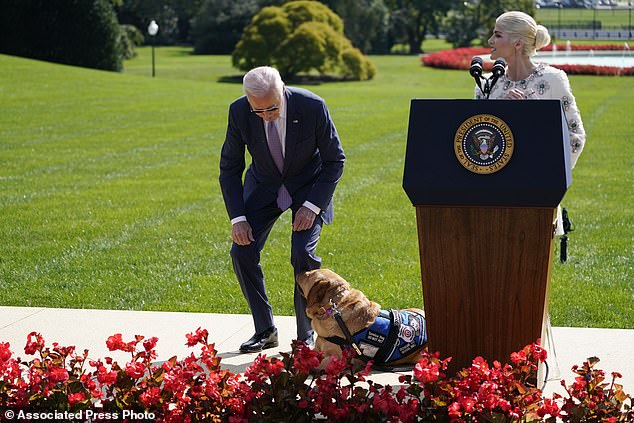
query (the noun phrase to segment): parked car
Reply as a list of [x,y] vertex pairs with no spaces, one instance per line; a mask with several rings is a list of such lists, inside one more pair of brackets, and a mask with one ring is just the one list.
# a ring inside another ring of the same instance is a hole
[[559,7],[559,3],[553,0],[537,0],[535,4],[537,8],[554,8]]
[[617,6],[617,3],[613,0],[536,0],[535,4],[537,8],[557,8],[561,6],[563,8],[609,8]]

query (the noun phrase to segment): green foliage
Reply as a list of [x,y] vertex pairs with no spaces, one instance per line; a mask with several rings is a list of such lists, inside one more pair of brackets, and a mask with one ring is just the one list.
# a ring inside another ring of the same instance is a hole
[[497,17],[504,12],[514,10],[519,10],[535,17],[535,5],[533,0],[472,0],[460,4],[446,15],[444,22],[445,31],[447,35],[447,41],[451,42],[453,47],[464,47],[471,46],[475,41],[484,46],[488,45],[488,39],[491,35]]
[[[341,35],[336,32],[332,27],[325,23],[319,22],[306,22],[299,25],[281,44],[279,48],[279,54],[278,65],[285,75],[294,75],[304,72],[308,72],[312,69],[316,69],[321,73],[325,73],[336,69],[341,48]],[[296,60],[299,56],[304,60]]]
[[245,0],[241,1],[229,0],[206,0],[203,4],[199,13],[193,18],[191,35],[194,43],[194,54],[227,54],[233,51],[243,32],[243,28],[247,26],[255,13],[259,10],[261,1],[257,0]]
[[143,33],[147,33],[147,28],[151,20],[155,20],[159,26],[159,33],[154,37],[153,42],[162,45],[171,45],[190,41],[191,22],[194,17],[198,16],[200,11],[203,0],[126,0],[121,2],[116,9],[119,20],[122,24],[128,24],[133,25],[140,29]]
[[453,10],[449,11],[445,19],[444,25],[446,29],[446,39],[454,48],[461,47],[468,47],[472,45],[473,40],[479,38],[478,34],[480,30],[480,23],[475,12],[477,9],[473,4],[465,2],[465,6],[463,10]]
[[120,41],[121,47],[123,54],[124,59],[128,60],[136,56],[135,47],[143,44],[144,40],[143,34],[139,29],[132,25],[121,25],[121,36]]
[[300,73],[307,73],[314,70],[322,74],[330,73],[339,74],[352,79],[363,80],[374,73],[366,71],[372,67],[365,56],[359,58],[359,65],[354,69],[347,67],[351,60],[343,60],[342,52],[352,48],[352,44],[343,34],[343,21],[325,5],[312,1],[292,1],[280,7],[273,6],[262,9],[245,29],[232,55],[233,66],[241,70],[246,71],[260,65],[271,65],[276,67],[285,78],[291,78]]
[[271,64],[273,63],[273,56],[274,52],[288,36],[291,32],[292,27],[283,10],[278,7],[266,7],[253,17],[250,25],[246,27],[241,38],[232,54],[232,60],[234,67],[243,70],[248,70],[257,66]]
[[43,0],[8,0],[0,3],[0,52],[15,55],[66,64],[106,70],[122,70],[123,56],[120,36],[121,30],[114,12],[112,3],[108,0],[59,0],[55,1]]
[[413,54],[417,54],[421,52],[421,46],[427,34],[438,34],[440,29],[440,23],[447,12],[456,5],[461,5],[462,1],[456,0],[392,0],[388,2],[392,12],[390,18],[390,33],[393,44],[403,43],[409,45],[409,53]]
[[352,44],[356,46],[362,51],[366,53],[385,53],[389,51],[388,41],[387,37],[389,16],[389,10],[385,4],[384,0],[324,0],[323,3],[327,5],[341,17],[345,25],[345,35],[351,40]]
[[356,48],[350,47],[343,51],[342,56],[347,72],[343,75],[351,79],[364,80],[372,79],[376,73],[376,66],[371,61],[367,60],[360,50]]
[[496,18],[503,13],[508,11],[517,10],[524,12],[534,17],[535,15],[535,2],[532,0],[480,0],[482,12],[479,13],[480,19],[481,32],[479,33],[480,43],[485,46],[488,45],[488,39],[491,35],[494,27]]
[[[373,362],[363,363],[349,347],[329,358],[299,341],[292,341],[291,352],[281,352],[281,359],[260,354],[242,375],[224,369],[208,330],[200,328],[186,335],[186,346],[196,348],[185,358],[172,357],[156,366],[158,338],[139,335],[126,342],[120,332],[105,339],[108,349],[123,357],[130,356],[125,362],[111,357],[94,357],[87,349],[80,355],[73,346],[62,346],[55,342],[49,347],[40,333],[29,332],[24,352],[29,358],[16,357],[9,344],[0,342],[0,404],[10,422],[14,417],[13,409],[47,415],[63,410],[68,423],[82,422],[85,415],[124,417],[125,421],[151,420],[161,422],[185,421],[218,423],[244,421],[264,423],[325,421],[355,423],[390,422],[474,422],[573,423],[602,421],[613,422],[631,422],[634,417],[632,398],[617,381],[623,376],[614,371],[609,379],[605,371],[594,368],[600,360],[593,356],[572,370],[578,375],[572,384],[563,383],[567,396],[554,393],[550,399],[535,384],[538,366],[546,360],[546,351],[536,344],[528,345],[505,360],[489,363],[482,357],[474,358],[470,366],[453,374],[447,369],[451,358],[441,358],[439,353],[422,352],[412,372],[399,376],[400,387],[375,383],[371,374]],[[131,418],[125,418],[129,410],[136,410]]]
[[282,7],[287,17],[291,22],[293,27],[295,28],[305,22],[321,22],[326,24],[338,33],[343,34],[343,22],[339,16],[338,16],[326,6],[318,2],[305,0],[299,0],[286,3]]

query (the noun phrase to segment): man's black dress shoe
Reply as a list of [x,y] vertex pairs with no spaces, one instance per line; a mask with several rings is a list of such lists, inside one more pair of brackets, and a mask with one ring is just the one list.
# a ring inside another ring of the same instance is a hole
[[276,347],[279,345],[278,338],[278,332],[276,328],[272,327],[258,334],[256,334],[247,341],[243,343],[240,347],[240,352],[246,353],[250,353],[259,352],[265,349]]
[[309,337],[302,340],[306,345],[308,347],[312,349],[316,348],[315,347],[315,335],[314,333],[309,336]]

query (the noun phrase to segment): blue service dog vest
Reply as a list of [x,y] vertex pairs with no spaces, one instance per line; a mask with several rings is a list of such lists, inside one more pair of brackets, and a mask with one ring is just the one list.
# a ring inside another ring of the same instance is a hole
[[[362,352],[365,359],[373,360],[377,363],[388,364],[406,357],[423,348],[427,341],[427,336],[424,315],[408,310],[380,310],[375,322],[369,327],[352,335],[353,340]],[[350,344],[345,340],[339,337],[330,337],[326,340],[342,346]]]

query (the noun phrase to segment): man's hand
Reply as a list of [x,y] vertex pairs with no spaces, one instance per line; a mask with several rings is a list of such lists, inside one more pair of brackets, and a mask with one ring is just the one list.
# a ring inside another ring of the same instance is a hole
[[311,228],[317,215],[312,211],[303,205],[297,212],[295,216],[292,227],[293,231],[299,231],[306,230]]
[[236,223],[232,225],[232,238],[234,242],[238,245],[244,246],[248,245],[255,240],[252,233],[252,229],[250,225],[247,221],[242,221]]

